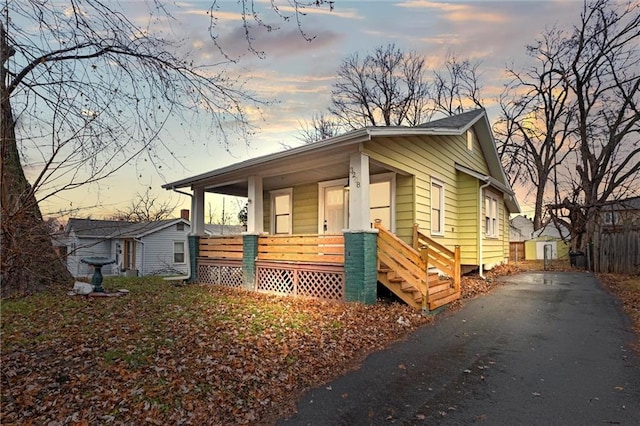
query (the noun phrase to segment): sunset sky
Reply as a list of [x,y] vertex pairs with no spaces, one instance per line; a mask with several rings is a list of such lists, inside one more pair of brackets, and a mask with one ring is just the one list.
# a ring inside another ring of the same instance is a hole
[[[491,122],[497,118],[496,102],[505,81],[505,66],[522,67],[527,64],[526,45],[532,43],[547,28],[554,26],[570,29],[579,17],[582,6],[580,1],[455,1],[447,2],[412,0],[335,1],[335,10],[309,8],[301,21],[305,33],[316,38],[310,43],[304,40],[295,24],[281,24],[279,30],[268,33],[257,29],[255,47],[265,52],[267,58],[261,59],[248,52],[236,0],[221,0],[219,4],[217,32],[221,46],[227,54],[240,60],[229,71],[247,78],[247,87],[263,100],[275,102],[262,108],[262,115],[251,113],[259,132],[249,140],[249,145],[237,140],[226,151],[214,137],[202,129],[171,123],[163,135],[165,141],[177,153],[178,161],[169,158],[160,175],[142,160],[133,162],[108,181],[56,197],[42,207],[45,214],[72,207],[81,207],[75,216],[101,218],[127,205],[132,197],[150,187],[153,194],[182,208],[189,208],[189,198],[159,188],[162,184],[250,158],[282,150],[284,145],[293,146],[302,143],[295,137],[299,134],[300,122],[327,108],[336,70],[343,58],[356,51],[365,54],[377,46],[394,43],[401,49],[416,52],[424,57],[430,70],[438,69],[448,52],[460,58],[480,61],[482,94]],[[175,17],[174,32],[186,38],[198,56],[193,59],[213,63],[220,55],[209,38],[206,12],[213,0],[179,1],[179,8],[171,10]],[[141,24],[148,19],[137,1],[131,1],[129,13],[138,14]],[[530,213],[532,201],[521,196],[520,203],[525,213]],[[277,23],[275,15],[267,10],[262,16],[266,22]],[[211,198],[216,214],[220,214],[219,200]],[[281,12],[291,13],[283,0]],[[259,5],[269,8],[269,2],[258,1]],[[230,199],[226,207],[235,205]]]

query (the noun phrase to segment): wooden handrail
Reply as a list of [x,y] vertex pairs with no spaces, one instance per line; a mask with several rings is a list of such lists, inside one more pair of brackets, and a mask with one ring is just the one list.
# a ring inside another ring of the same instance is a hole
[[419,230],[418,224],[415,224],[413,230],[413,247],[420,250],[423,246],[429,248],[424,251],[426,257],[425,261],[428,266],[432,266],[440,270],[449,276],[454,280],[455,291],[460,292],[461,265],[460,264],[461,259],[460,246],[456,245],[453,251],[440,244],[427,236]]
[[375,221],[374,226],[378,231],[377,245],[378,249],[378,260],[393,270],[396,275],[409,283],[421,293],[423,297],[423,303],[428,304],[427,265],[418,252],[384,227],[379,221]]

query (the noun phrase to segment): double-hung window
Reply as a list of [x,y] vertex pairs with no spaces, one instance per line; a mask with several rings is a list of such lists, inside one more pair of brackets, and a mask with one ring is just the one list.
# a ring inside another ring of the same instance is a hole
[[376,175],[370,177],[370,221],[372,227],[376,220],[380,220],[382,225],[391,231],[395,231],[394,220],[394,213],[395,181],[395,175],[392,173]]
[[272,210],[271,231],[274,234],[291,234],[292,230],[292,188],[280,190],[271,192],[271,212]]
[[431,235],[444,235],[444,185],[442,182],[432,179],[431,186]]
[[604,221],[605,225],[612,225],[617,224],[620,222],[619,217],[619,213],[617,212],[605,212],[604,215]]
[[485,198],[485,235],[488,237],[498,237],[498,203],[497,199],[490,195],[486,195]]
[[183,241],[174,241],[173,246],[174,260],[174,264],[181,264],[185,263],[185,242]]

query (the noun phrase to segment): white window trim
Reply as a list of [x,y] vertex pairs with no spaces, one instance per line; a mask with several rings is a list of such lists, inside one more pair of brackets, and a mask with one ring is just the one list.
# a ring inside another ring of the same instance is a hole
[[[324,192],[325,188],[330,187],[337,186],[341,186],[345,187],[348,183],[348,178],[338,179],[328,181],[318,182],[318,234],[324,234],[325,206],[325,201]],[[344,199],[345,205],[345,223],[348,223],[348,194],[346,194]]]
[[[186,254],[186,249],[187,243],[183,240],[174,240],[172,243],[173,259],[172,257],[173,263],[173,264],[178,265],[183,265],[187,263]],[[175,257],[175,255],[178,253],[175,251],[176,243],[182,243],[183,250],[182,252],[184,261],[182,262],[176,262]]]
[[[275,215],[275,197],[281,195],[289,195],[289,235],[291,235],[293,230],[293,188],[285,188],[277,190],[270,191],[270,232],[275,235],[276,218]],[[281,235],[286,235],[284,234],[278,234]]]
[[[485,211],[484,218],[485,216],[485,238],[499,238],[499,232],[500,224],[499,220],[500,216],[499,211],[499,201],[495,194],[489,192],[485,192],[484,197],[485,201],[484,205]],[[496,221],[493,225],[491,230],[487,229],[486,219],[488,216],[490,221]],[[495,206],[495,212],[487,212],[487,205],[486,200],[489,199],[489,207]],[[490,213],[494,213],[496,215],[491,217]]]
[[[444,182],[436,178],[432,177],[430,185],[430,225],[430,231],[432,236],[444,236],[446,227],[445,226],[445,190],[446,190]],[[434,213],[433,212],[433,185],[435,184],[441,187],[440,200],[440,217],[441,231],[433,231],[433,222],[432,218]]]

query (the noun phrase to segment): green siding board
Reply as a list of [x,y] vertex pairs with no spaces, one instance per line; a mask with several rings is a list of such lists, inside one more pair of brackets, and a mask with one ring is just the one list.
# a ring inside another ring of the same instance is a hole
[[293,188],[293,234],[314,234],[318,232],[318,185],[316,183],[312,184],[299,186]]

